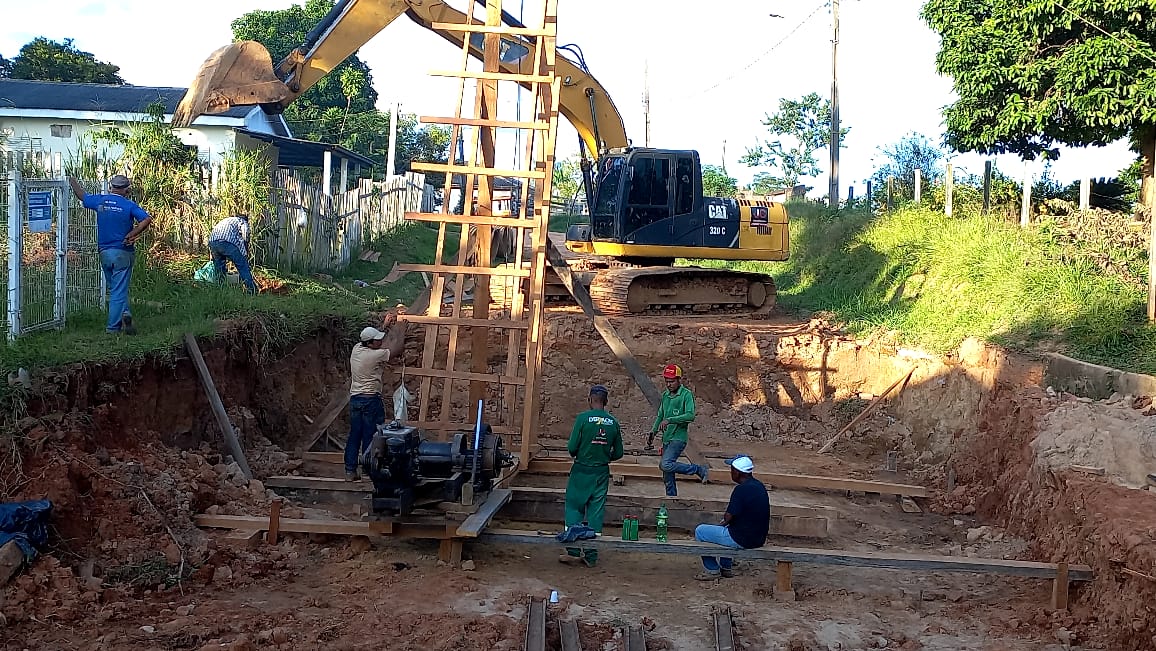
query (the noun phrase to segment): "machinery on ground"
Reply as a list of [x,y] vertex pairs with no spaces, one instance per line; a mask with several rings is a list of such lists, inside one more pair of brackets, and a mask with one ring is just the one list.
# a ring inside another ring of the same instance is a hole
[[513,466],[515,462],[511,454],[503,449],[502,439],[480,422],[473,433],[456,432],[449,442],[425,440],[417,429],[397,422],[380,426],[369,447],[362,455],[361,466],[373,483],[372,512],[384,516],[407,516],[417,508],[444,502],[461,502],[464,493],[470,491],[474,504],[480,503],[491,490],[502,469]]
[[[631,148],[621,116],[604,88],[587,70],[580,50],[574,46],[559,47],[556,70],[561,79],[560,109],[579,134],[584,186],[591,223],[570,228],[565,240],[569,261],[604,314],[767,312],[775,305],[775,285],[770,275],[717,268],[672,266],[676,258],[739,261],[785,261],[789,252],[787,213],[782,203],[704,197],[700,159],[695,150]],[[278,113],[402,14],[460,47],[466,34],[441,25],[466,22],[466,15],[440,0],[340,0],[299,46],[275,66],[266,48],[254,41],[242,41],[217,49],[205,62],[174,115],[173,126],[187,126],[201,114],[223,112],[233,106],[259,104],[270,114]],[[532,72],[535,41],[518,36],[502,35],[500,69],[512,73]],[[484,34],[469,34],[471,55],[481,59]],[[513,27],[525,27],[504,11],[503,22]],[[576,62],[561,54],[572,53]]]

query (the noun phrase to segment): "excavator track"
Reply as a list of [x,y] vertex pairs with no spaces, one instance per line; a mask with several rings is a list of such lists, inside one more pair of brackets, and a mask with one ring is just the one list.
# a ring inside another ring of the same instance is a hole
[[758,273],[698,267],[636,267],[601,269],[590,284],[589,291],[596,306],[606,315],[623,315],[628,316],[696,314],[702,315],[729,314],[763,315],[772,311],[776,298],[776,289],[773,279],[768,275]]

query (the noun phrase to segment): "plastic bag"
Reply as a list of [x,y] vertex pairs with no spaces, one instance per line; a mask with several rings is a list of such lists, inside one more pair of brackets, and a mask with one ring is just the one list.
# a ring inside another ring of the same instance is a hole
[[214,283],[217,283],[218,277],[216,267],[214,263],[210,260],[200,268],[195,271],[193,275],[195,281]]
[[0,547],[13,539],[24,553],[27,560],[31,560],[36,556],[37,548],[41,548],[47,543],[47,526],[51,515],[52,505],[49,499],[9,503],[0,503]]

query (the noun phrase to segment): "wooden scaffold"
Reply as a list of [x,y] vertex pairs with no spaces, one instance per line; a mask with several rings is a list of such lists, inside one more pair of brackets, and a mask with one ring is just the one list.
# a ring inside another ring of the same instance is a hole
[[[434,71],[433,75],[460,79],[457,108],[454,117],[421,116],[420,122],[452,126],[451,149],[466,134],[470,140],[463,160],[444,163],[413,162],[414,171],[446,173],[442,209],[436,213],[406,213],[405,219],[437,223],[438,233],[433,263],[399,265],[399,270],[429,273],[432,277],[431,298],[426,314],[407,317],[411,323],[423,324],[426,330],[419,368],[407,368],[406,373],[420,378],[418,428],[442,436],[469,428],[479,399],[489,404],[485,420],[497,434],[518,437],[519,469],[525,469],[536,446],[539,413],[547,234],[559,107],[560,82],[556,73],[556,0],[544,0],[540,28],[503,25],[501,0],[486,0],[484,22],[477,22],[472,8],[463,23],[435,23],[432,28],[483,35],[482,69],[469,69],[471,38],[463,39],[461,71]],[[498,115],[498,89],[502,82],[520,85],[528,90],[534,119],[529,121],[502,120]],[[525,149],[516,170],[496,167],[496,136],[499,129],[522,132]],[[520,179],[520,199],[511,210],[494,211],[494,181],[500,177]],[[495,228],[514,233],[513,264],[493,265],[491,248]],[[447,233],[452,225],[460,227],[458,251],[453,265],[443,263]],[[499,58],[512,41],[528,49],[520,61],[501,70]],[[458,179],[464,196],[462,214],[453,214],[449,194]],[[473,115],[462,115],[468,79],[475,80]],[[461,328],[471,331],[469,361],[459,359]],[[503,295],[503,309],[491,316],[491,294]],[[490,330],[505,332],[498,338],[505,346],[491,347]],[[453,400],[464,383],[468,383],[468,401]],[[438,414],[433,416],[435,383],[440,384]],[[529,260],[520,244],[530,240]],[[470,295],[466,293],[467,276],[474,282]],[[473,303],[468,317],[463,313],[466,302]],[[533,208],[528,202],[533,185]]]

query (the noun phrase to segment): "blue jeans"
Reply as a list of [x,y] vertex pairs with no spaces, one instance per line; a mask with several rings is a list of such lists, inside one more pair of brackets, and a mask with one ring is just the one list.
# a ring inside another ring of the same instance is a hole
[[225,260],[232,261],[238,272],[240,278],[250,293],[257,293],[256,286],[246,257],[236,245],[230,242],[218,240],[210,240],[209,246],[214,266],[216,270],[219,282],[227,279]]
[[695,464],[683,463],[678,461],[688,443],[684,440],[673,440],[663,445],[662,455],[659,467],[662,472],[667,496],[676,496],[677,492],[675,474],[699,475],[701,471],[699,466]]
[[[707,542],[734,549],[741,549],[743,548],[732,539],[726,526],[703,524],[695,528],[695,541]],[[707,574],[719,574],[723,570],[732,570],[732,559],[724,557],[718,558],[711,556],[702,556],[702,562]]]
[[352,473],[357,470],[359,457],[370,445],[378,425],[384,423],[385,415],[382,397],[378,394],[358,394],[350,397],[349,407],[350,432],[346,443],[344,453],[344,464],[346,473]]
[[129,308],[129,288],[134,260],[134,252],[116,248],[100,250],[100,260],[105,279],[108,292],[108,317],[106,327],[107,332],[117,332],[121,331],[123,316],[131,316]]

